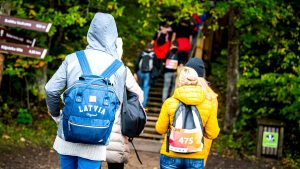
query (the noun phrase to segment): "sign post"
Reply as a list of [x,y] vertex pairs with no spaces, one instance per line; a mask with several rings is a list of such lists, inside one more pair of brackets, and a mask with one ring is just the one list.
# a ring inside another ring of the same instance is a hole
[[48,33],[52,25],[53,24],[49,23],[38,21],[31,20],[19,18],[14,17],[5,15],[0,15],[0,24],[12,27],[17,27],[25,29],[37,31],[44,32]]
[[[5,1],[7,2],[3,2],[2,1],[1,6],[0,14],[4,14],[9,16],[11,11],[11,2],[9,2]],[[5,59],[4,55],[0,53],[0,86],[1,88],[2,80],[3,73],[4,67],[4,63]]]
[[44,59],[45,56],[47,52],[47,49],[38,48],[36,47],[32,47],[24,45],[15,44],[11,43],[0,42],[0,52],[3,53],[15,54],[18,55],[31,57],[33,58]]
[[7,30],[3,28],[0,28],[0,35],[1,39],[2,39],[6,40],[20,43],[29,45],[33,47],[35,45],[36,39],[29,38],[27,37],[23,37],[13,32]]
[[[38,21],[20,18],[10,16],[10,3],[2,3],[1,6],[2,11],[0,11],[0,26],[1,24],[0,33],[1,37],[0,41],[0,85],[1,85],[4,63],[4,57],[1,53],[6,53],[35,58],[41,59],[45,59],[44,58],[47,52],[47,49],[45,49],[34,47],[36,39],[23,37],[6,30],[6,29],[2,28],[2,24],[4,26],[15,27],[42,32],[44,32],[48,33],[53,23],[49,23]],[[9,43],[5,41],[17,42],[15,43],[20,43],[22,44]]]

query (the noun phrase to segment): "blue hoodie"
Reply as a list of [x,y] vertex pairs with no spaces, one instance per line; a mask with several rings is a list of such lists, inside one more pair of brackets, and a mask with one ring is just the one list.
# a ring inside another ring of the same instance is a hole
[[[54,149],[60,154],[83,157],[82,158],[101,161],[106,159],[106,150],[105,146],[84,144],[67,142],[64,139],[61,123],[60,102],[60,96],[64,89],[68,88],[76,82],[82,74],[80,65],[75,53],[73,53],[67,56],[59,68],[45,86],[46,94],[46,101],[47,107],[53,118],[58,124],[58,129],[57,136],[54,143]],[[96,13],[90,25],[87,36],[88,45],[84,51],[86,55],[91,70],[93,74],[99,75],[116,59],[120,59],[117,52],[116,40],[118,36],[116,24],[112,15],[103,13]],[[123,102],[123,95],[125,80],[125,67],[123,66],[109,79],[114,85],[116,92],[121,103]]]

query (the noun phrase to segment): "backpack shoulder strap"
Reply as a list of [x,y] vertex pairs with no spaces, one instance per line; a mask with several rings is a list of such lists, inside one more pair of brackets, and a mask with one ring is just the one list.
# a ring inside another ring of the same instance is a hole
[[83,50],[79,51],[77,51],[75,52],[81,67],[82,71],[84,75],[91,75],[92,73],[89,66],[86,56]]
[[201,118],[200,112],[197,108],[197,107],[193,105],[192,107],[191,105],[191,110],[194,111],[195,111],[195,113],[200,123],[200,127],[203,128],[204,128],[203,125],[202,120],[202,116]]
[[176,123],[176,119],[178,118],[180,111],[184,111],[179,109],[184,109],[185,111],[186,105],[184,104],[180,101],[179,101],[178,105],[174,113],[173,122],[172,126],[173,125],[174,127]]
[[122,63],[122,62],[116,59],[115,59],[111,65],[101,74],[102,77],[107,78],[108,78],[113,74],[121,67]]
[[[200,113],[200,112],[197,108],[196,106],[191,106],[192,112],[194,110],[195,111],[199,121],[201,129],[202,129],[203,133],[204,136],[204,132],[205,128],[203,126],[202,119]],[[202,141],[203,144],[204,142],[204,138],[203,136],[201,141]]]
[[[171,131],[170,124],[171,126],[171,120],[169,119],[168,129],[167,132],[166,147],[166,152],[169,152],[169,139]],[[175,122],[176,124],[176,114],[178,117],[178,113],[177,113],[179,109],[183,104],[183,103],[179,101],[178,105],[174,113],[173,123],[172,126]]]

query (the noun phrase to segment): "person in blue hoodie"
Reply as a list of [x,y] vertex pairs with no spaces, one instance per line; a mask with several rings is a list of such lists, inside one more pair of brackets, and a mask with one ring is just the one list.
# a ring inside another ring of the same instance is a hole
[[[101,168],[101,161],[106,161],[106,145],[84,144],[78,143],[74,143],[66,141],[62,130],[62,114],[60,110],[60,96],[63,90],[73,85],[79,78],[83,74],[78,60],[75,53],[73,53],[66,56],[66,57],[56,72],[48,82],[45,87],[46,95],[46,102],[49,113],[58,125],[58,129],[56,138],[53,147],[59,155],[61,169],[97,169]],[[104,13],[96,13],[90,25],[87,35],[88,44],[84,52],[93,74],[99,75],[116,59],[121,60],[118,55],[116,42],[118,37],[117,27],[114,19],[112,15]],[[126,68],[122,65],[110,78],[110,80],[113,84],[118,98],[121,104],[123,101],[123,94],[125,83]],[[121,107],[120,105],[117,112],[120,112]]]

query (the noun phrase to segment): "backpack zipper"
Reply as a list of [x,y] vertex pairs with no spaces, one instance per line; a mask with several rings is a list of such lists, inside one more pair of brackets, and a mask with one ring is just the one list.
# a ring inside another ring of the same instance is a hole
[[102,126],[92,126],[82,125],[70,122],[71,121],[68,121],[69,127],[69,132],[71,129],[71,125],[79,127],[92,128],[100,128],[98,129],[104,128],[108,128],[109,126],[110,125]]

